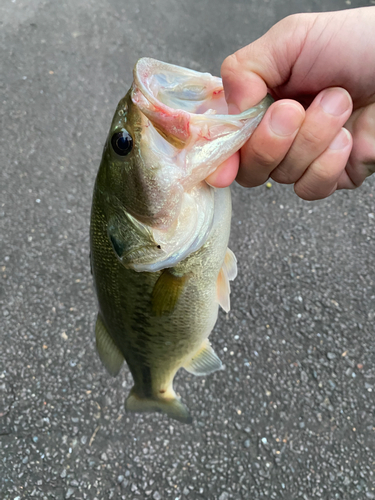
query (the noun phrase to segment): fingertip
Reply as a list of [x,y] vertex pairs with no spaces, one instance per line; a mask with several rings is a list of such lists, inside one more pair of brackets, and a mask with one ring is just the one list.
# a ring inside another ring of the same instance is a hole
[[316,99],[316,103],[320,105],[325,112],[331,115],[335,116],[339,116],[345,113],[351,113],[353,105],[352,99],[348,91],[341,87],[332,87],[325,89],[318,95]]
[[352,137],[350,132],[344,127],[341,128],[341,129],[335,137],[331,142],[329,146],[329,149],[334,151],[339,150],[343,150],[348,147],[352,145]]
[[241,153],[237,152],[226,160],[211,174],[206,178],[206,182],[210,185],[217,188],[223,188],[229,186],[236,178],[239,166],[240,158],[240,154]]

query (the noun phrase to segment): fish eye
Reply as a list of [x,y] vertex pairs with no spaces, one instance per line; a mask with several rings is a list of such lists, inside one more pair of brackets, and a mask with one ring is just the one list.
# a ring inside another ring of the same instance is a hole
[[125,156],[131,152],[133,145],[133,140],[131,135],[124,129],[114,134],[111,139],[111,144],[113,149],[117,154],[121,156]]

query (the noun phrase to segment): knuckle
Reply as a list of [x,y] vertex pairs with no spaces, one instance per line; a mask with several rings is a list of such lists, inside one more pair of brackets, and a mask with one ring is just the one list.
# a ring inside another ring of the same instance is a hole
[[286,165],[281,165],[273,171],[271,175],[272,179],[281,184],[291,184],[295,182],[302,174],[298,175],[295,173],[293,174],[288,168]]
[[335,165],[335,168],[331,169],[328,164],[320,159],[310,165],[310,166],[306,171],[304,176],[300,178],[300,180],[295,183],[294,190],[299,197],[305,200],[316,200],[325,198],[329,196],[337,185],[337,181],[340,171],[340,165]]
[[250,173],[240,170],[238,175],[236,179],[237,183],[246,188],[256,187],[263,184],[267,179],[269,177],[265,176],[264,179],[262,176],[260,179],[259,175],[255,176]]
[[227,79],[231,77],[232,76],[236,76],[239,65],[238,57],[237,53],[235,53],[225,58],[221,66],[221,75],[223,79]]
[[[309,183],[316,185],[324,186],[328,183],[332,182],[332,179],[337,176],[336,165],[337,162],[334,162],[331,166],[327,165],[325,155],[323,155],[312,163],[308,169],[307,172],[309,176]],[[335,161],[332,158],[331,161]],[[333,165],[336,168],[332,168]]]
[[262,145],[258,145],[254,144],[252,148],[251,154],[252,158],[252,162],[265,168],[269,169],[273,168],[277,165],[278,161],[272,153],[271,151],[262,149]]
[[302,199],[306,200],[307,201],[311,201],[325,198],[327,196],[320,193],[319,193],[315,190],[313,186],[306,182],[297,182],[294,186],[294,190],[297,195],[298,196]]
[[298,186],[294,188],[296,194],[302,199],[306,201],[312,201],[321,200],[326,198],[330,195],[329,194],[316,192],[308,188],[308,186]]
[[308,148],[314,147],[319,144],[320,144],[322,140],[322,136],[320,132],[318,130],[310,128],[305,129],[301,131],[301,138],[305,144],[307,144]]
[[238,177],[236,180],[239,185],[246,188],[255,187],[252,182],[247,179],[242,177]]
[[315,197],[310,191],[306,190],[300,186],[295,186],[294,189],[295,192],[298,197],[306,201],[313,201],[321,198]]

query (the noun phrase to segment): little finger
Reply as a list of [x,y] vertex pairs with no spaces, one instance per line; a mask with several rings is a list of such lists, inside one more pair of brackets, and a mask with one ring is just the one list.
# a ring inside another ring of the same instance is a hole
[[295,184],[294,189],[297,195],[303,199],[308,200],[316,200],[325,198],[331,195],[338,187],[338,182],[345,169],[351,151],[352,143],[352,138],[350,133],[343,127],[326,150],[309,166],[301,178]]

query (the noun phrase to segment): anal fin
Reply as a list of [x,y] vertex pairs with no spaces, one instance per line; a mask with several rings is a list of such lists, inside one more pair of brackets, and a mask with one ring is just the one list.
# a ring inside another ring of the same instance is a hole
[[95,330],[96,340],[96,345],[97,351],[102,362],[105,367],[110,375],[114,377],[118,374],[120,370],[124,360],[124,358],[121,352],[115,344],[109,334],[99,314],[98,313]]
[[201,347],[188,362],[183,367],[189,372],[197,376],[204,376],[209,374],[215,371],[222,369],[222,363],[212,348],[208,340],[206,340]]

